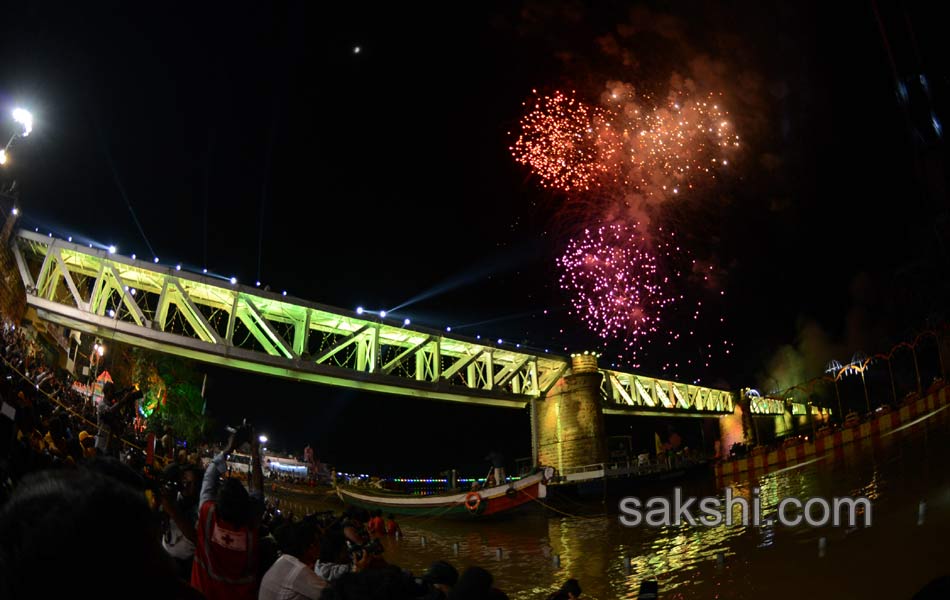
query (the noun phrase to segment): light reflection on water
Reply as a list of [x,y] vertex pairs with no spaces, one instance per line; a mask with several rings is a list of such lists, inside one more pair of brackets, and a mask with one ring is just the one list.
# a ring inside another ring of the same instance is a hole
[[[865,495],[872,500],[872,528],[787,528],[776,526],[626,528],[617,521],[616,501],[586,503],[564,500],[557,505],[560,511],[574,515],[527,513],[506,520],[479,524],[435,519],[400,521],[405,535],[401,540],[386,540],[386,558],[418,575],[435,560],[447,559],[460,569],[477,563],[493,573],[497,585],[513,599],[543,598],[571,576],[580,579],[586,599],[636,598],[641,581],[654,578],[660,583],[660,598],[821,598],[882,597],[907,598],[935,576],[950,573],[950,493],[950,438],[946,422],[933,423],[926,431],[912,430],[881,443],[850,445],[842,457],[830,455],[814,464],[760,477],[755,480],[726,481],[718,487],[711,475],[682,484],[685,495],[722,495],[722,485],[732,484],[734,495],[750,498],[753,486],[759,486],[763,517],[774,515],[781,498],[793,495],[800,498]],[[920,499],[927,498],[926,523],[920,528],[915,523]],[[671,496],[669,489],[645,489],[636,494],[642,498],[658,495]],[[818,557],[818,539],[826,537],[826,557]],[[560,557],[560,568],[554,568],[554,556]]]

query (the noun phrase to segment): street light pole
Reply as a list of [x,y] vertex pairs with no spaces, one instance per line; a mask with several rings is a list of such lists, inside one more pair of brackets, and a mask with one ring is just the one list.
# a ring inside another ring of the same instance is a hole
[[892,394],[894,405],[896,406],[898,401],[897,400],[896,387],[893,375],[891,361],[890,356],[887,360],[892,390]]
[[844,417],[840,395],[837,384],[838,380],[837,374],[833,379],[839,411],[839,420],[843,423]]
[[864,372],[864,367],[860,371],[862,382],[864,389],[864,393],[866,401],[867,413],[870,414],[871,410],[870,405],[868,389],[866,383]]
[[922,387],[919,369],[917,357],[916,352],[916,344],[911,346],[911,348],[914,362],[916,379],[917,379],[917,391],[919,397],[922,393]]

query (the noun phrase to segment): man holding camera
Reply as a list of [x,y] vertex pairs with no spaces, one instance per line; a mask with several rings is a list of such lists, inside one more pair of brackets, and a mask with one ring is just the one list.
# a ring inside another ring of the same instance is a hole
[[[226,599],[255,600],[258,594],[260,553],[259,526],[264,507],[263,494],[263,477],[258,440],[249,425],[245,424],[231,434],[227,448],[212,459],[205,473],[199,499],[200,510],[196,530],[195,560],[192,568],[191,585],[211,600]],[[236,478],[227,478],[220,482],[220,476],[225,473],[227,455],[246,443],[250,443],[251,461],[250,492]]]
[[143,393],[135,388],[127,390],[118,399],[115,390],[115,386],[111,381],[103,386],[103,397],[97,409],[98,421],[98,434],[96,438],[96,448],[101,454],[114,456],[118,448],[118,441],[124,430],[123,413],[126,406],[143,397]]
[[197,536],[195,525],[198,519],[199,480],[201,472],[196,466],[188,465],[181,467],[173,463],[164,472],[166,482],[162,490],[162,508],[168,517],[162,541],[163,548],[175,561],[179,576],[186,582],[190,581]]

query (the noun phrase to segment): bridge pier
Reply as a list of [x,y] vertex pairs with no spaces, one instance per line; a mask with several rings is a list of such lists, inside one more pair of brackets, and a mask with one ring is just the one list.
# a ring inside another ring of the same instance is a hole
[[573,356],[571,373],[564,376],[545,394],[544,398],[532,401],[532,437],[537,440],[536,451],[538,464],[552,466],[563,473],[565,469],[604,462],[606,458],[606,442],[600,390],[602,377],[598,370],[596,357],[592,355]]
[[18,214],[13,214],[13,205],[4,198],[0,203],[0,212],[2,212],[0,231],[0,309],[5,317],[17,323],[21,321],[26,311],[25,289],[16,264],[14,256],[9,247],[11,238],[18,219]]

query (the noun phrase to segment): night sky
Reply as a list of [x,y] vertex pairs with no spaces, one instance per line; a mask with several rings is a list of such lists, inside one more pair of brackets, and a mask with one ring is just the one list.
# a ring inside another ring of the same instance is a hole
[[[197,270],[201,268],[337,307],[389,309],[433,290],[440,292],[406,307],[393,316],[563,352],[591,349],[611,351],[577,321],[558,287],[555,260],[564,243],[563,197],[542,187],[509,153],[525,101],[538,91],[571,90],[593,103],[612,79],[661,93],[675,75],[723,92],[744,145],[731,174],[689,200],[665,207],[691,252],[715,265],[725,297],[717,307],[725,328],[699,326],[701,341],[729,338],[734,349],[705,368],[682,365],[676,376],[721,387],[780,387],[815,376],[832,357],[845,362],[854,351],[881,352],[942,316],[946,302],[946,148],[939,128],[948,121],[948,43],[936,14],[886,3],[861,2],[830,8],[752,2],[627,4],[538,1],[489,6],[370,6],[296,2],[155,6],[24,2],[5,7],[0,38],[0,110],[27,105],[36,117],[33,135],[18,142],[1,176],[16,179],[25,221],[59,236],[74,235]],[[480,471],[484,453],[497,446],[511,458],[531,455],[526,413],[368,395],[209,368],[209,409],[221,425],[249,418],[280,447],[298,452],[307,441],[344,470],[422,473],[454,466]],[[671,355],[657,345],[642,360],[642,372],[659,375]],[[15,125],[5,116],[0,131],[9,136]]]

